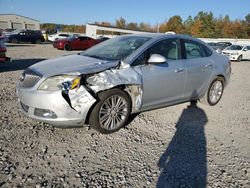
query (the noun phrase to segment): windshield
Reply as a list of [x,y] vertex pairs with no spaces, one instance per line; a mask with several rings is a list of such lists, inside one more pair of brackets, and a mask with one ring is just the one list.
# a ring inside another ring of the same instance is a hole
[[227,46],[227,50],[242,50],[243,46],[237,45],[232,45],[228,47]]
[[69,40],[73,40],[77,38],[77,36],[75,35],[71,35],[66,38]]
[[128,56],[137,49],[149,40],[152,39],[148,37],[134,36],[124,36],[122,37],[117,37],[106,41],[97,45],[82,53],[81,54],[81,55],[86,56],[107,60],[118,60],[126,58]]

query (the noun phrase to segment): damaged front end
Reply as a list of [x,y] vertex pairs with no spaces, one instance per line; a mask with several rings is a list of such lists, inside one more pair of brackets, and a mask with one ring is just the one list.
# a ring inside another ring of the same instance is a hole
[[[17,92],[19,103],[19,109],[25,114],[34,119],[48,123],[58,127],[64,127],[81,126],[88,123],[88,116],[92,109],[100,100],[98,96],[100,92],[104,92],[113,88],[119,88],[125,91],[130,96],[132,103],[131,113],[138,112],[141,108],[142,100],[142,80],[140,72],[131,67],[127,64],[120,63],[104,69],[93,69],[99,72],[87,71],[77,72],[69,74],[62,74],[55,76],[49,76],[45,79],[40,79],[42,76],[36,73],[34,69],[27,69],[23,74],[17,87]],[[39,87],[31,87],[30,83],[31,79],[38,83],[33,83]]]
[[107,90],[114,88],[120,88],[127,92],[131,99],[132,103],[132,107],[131,112],[133,113],[137,112],[141,109],[142,101],[142,78],[140,73],[134,69],[128,64],[121,62],[120,61],[119,65],[100,72],[85,74],[81,75],[73,80],[71,81],[67,81],[62,83],[62,96],[68,104],[73,111],[79,112],[86,103],[90,103],[93,104],[99,100],[98,93]]

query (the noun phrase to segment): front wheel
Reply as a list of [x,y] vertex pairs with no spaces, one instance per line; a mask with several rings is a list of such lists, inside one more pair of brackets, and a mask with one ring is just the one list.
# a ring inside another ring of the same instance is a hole
[[241,55],[237,58],[237,62],[241,62],[242,60],[242,55]]
[[64,49],[64,50],[69,51],[71,50],[71,48],[70,44],[65,44]]
[[200,100],[202,103],[212,106],[216,105],[220,100],[223,94],[224,88],[224,82],[223,78],[219,77],[215,79],[210,85],[207,91],[206,92],[206,93]]
[[125,126],[128,121],[131,111],[131,100],[127,93],[119,89],[115,88],[101,93],[98,95],[100,99],[100,100],[95,106],[92,111],[90,115],[89,122],[92,128],[104,134],[108,134],[117,131],[121,128]]

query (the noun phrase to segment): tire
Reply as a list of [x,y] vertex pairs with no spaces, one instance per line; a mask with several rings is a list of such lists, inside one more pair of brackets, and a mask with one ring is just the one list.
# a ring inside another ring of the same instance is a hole
[[71,51],[71,48],[70,44],[65,44],[64,46],[64,50],[69,51]]
[[98,95],[100,101],[96,104],[91,112],[89,119],[89,123],[91,127],[101,133],[105,134],[109,134],[118,131],[118,130],[126,125],[128,121],[131,111],[131,100],[127,93],[119,89],[115,88],[115,89],[108,90],[103,92]]
[[14,37],[11,41],[11,43],[18,43],[18,40],[15,38]]
[[201,103],[212,106],[216,105],[220,100],[223,94],[224,88],[224,79],[220,77],[217,77],[209,86],[205,94],[200,100]]
[[237,58],[237,62],[241,62],[242,60],[242,55],[241,55]]

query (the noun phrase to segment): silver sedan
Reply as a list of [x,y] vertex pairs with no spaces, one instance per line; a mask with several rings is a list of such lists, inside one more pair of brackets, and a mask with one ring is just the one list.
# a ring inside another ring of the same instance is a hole
[[207,104],[212,106],[217,104],[221,98],[225,87],[229,82],[231,71],[231,66],[228,58],[217,53],[210,47],[200,40],[185,35],[165,34],[139,34],[135,35],[127,35],[108,40],[93,47],[81,53],[43,61],[30,67],[24,71],[17,85],[17,93],[21,111],[30,117],[40,121],[46,122],[55,126],[82,126],[88,124],[99,132],[107,134],[118,130],[127,123],[131,113],[135,113],[190,101],[193,100],[199,100]]

